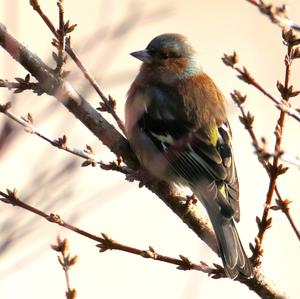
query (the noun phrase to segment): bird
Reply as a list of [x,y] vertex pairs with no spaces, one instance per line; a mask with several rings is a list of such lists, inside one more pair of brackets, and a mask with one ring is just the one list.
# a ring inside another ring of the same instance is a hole
[[199,55],[193,48],[186,37],[178,33],[164,33],[153,38],[145,49],[129,53],[142,62],[139,72],[129,88],[125,105],[125,128],[126,136],[141,165],[155,177],[172,184],[189,187],[206,210],[212,225],[217,241],[219,253],[223,263],[226,276],[234,280],[239,275],[247,278],[253,278],[253,267],[244,250],[234,223],[240,220],[239,195],[239,184],[232,149],[232,133],[227,119],[226,104],[226,99],[214,82],[203,70],[199,62]]

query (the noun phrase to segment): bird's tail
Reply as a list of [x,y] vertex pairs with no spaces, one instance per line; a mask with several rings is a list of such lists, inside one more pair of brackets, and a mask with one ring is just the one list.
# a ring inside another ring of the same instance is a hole
[[253,277],[253,269],[251,264],[243,248],[232,217],[227,217],[221,214],[220,208],[218,205],[216,200],[201,200],[205,207],[207,211],[213,227],[219,247],[220,255],[222,259],[224,266],[225,271],[227,276],[233,279],[237,277],[239,273],[240,274],[247,278]]

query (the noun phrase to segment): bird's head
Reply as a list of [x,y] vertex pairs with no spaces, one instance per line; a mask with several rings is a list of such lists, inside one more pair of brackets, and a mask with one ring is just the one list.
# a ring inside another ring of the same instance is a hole
[[180,34],[172,33],[166,33],[158,36],[151,40],[146,49],[130,53],[134,57],[142,61],[143,63],[143,67],[149,71],[149,69],[155,73],[155,75],[168,75],[170,77],[184,78],[195,75],[203,71],[197,62],[196,53],[188,42],[186,37]]

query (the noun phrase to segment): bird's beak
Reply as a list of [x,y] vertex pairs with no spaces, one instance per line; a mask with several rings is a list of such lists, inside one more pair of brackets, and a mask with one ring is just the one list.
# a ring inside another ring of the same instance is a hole
[[136,51],[129,54],[136,58],[146,63],[152,63],[153,59],[151,55],[150,54],[147,49],[144,50]]

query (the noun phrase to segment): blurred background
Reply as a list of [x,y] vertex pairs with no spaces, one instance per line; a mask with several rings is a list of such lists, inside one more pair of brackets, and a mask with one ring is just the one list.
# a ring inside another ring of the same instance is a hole
[[[65,1],[65,18],[78,25],[72,36],[72,44],[75,51],[99,83],[103,91],[116,99],[118,112],[122,120],[126,93],[139,68],[140,62],[128,55],[132,51],[143,49],[154,36],[167,32],[178,32],[186,35],[199,53],[204,70],[212,77],[228,99],[228,112],[234,136],[234,149],[241,190],[241,221],[237,226],[246,251],[250,254],[248,244],[253,241],[257,231],[255,216],[261,217],[268,184],[268,177],[258,162],[249,138],[238,119],[238,110],[228,96],[233,89],[238,89],[247,94],[246,110],[250,110],[255,116],[254,129],[259,137],[265,137],[271,150],[274,140],[274,126],[279,114],[271,102],[257,91],[237,79],[236,74],[221,62],[222,54],[237,51],[242,65],[246,65],[251,73],[266,89],[279,98],[275,82],[284,80],[284,62],[285,49],[281,40],[281,31],[245,0],[180,1],[106,0]],[[175,257],[181,254],[196,262],[221,263],[217,256],[154,195],[144,188],[139,189],[137,183],[128,183],[120,174],[89,167],[81,168],[82,160],[50,146],[36,136],[30,135],[4,115],[0,115],[0,190],[17,188],[20,198],[46,212],[58,213],[63,219],[94,234],[106,233],[119,242],[143,249],[151,245],[159,253]],[[0,297],[5,299],[26,298],[65,298],[65,277],[49,244],[53,244],[58,234],[69,239],[72,252],[81,258],[71,271],[71,286],[77,289],[78,298],[171,298],[175,299],[192,298],[259,298],[244,285],[225,279],[215,281],[204,274],[193,271],[179,271],[174,266],[115,251],[99,254],[94,242],[51,224],[21,209],[0,203]],[[88,130],[54,99],[44,95],[39,97],[28,90],[18,95],[1,87],[0,103],[13,102],[11,112],[24,116],[31,112],[35,126],[46,134],[57,138],[66,133],[69,143],[83,149],[88,143],[105,162],[115,158]],[[300,265],[299,243],[282,212],[272,212],[273,226],[265,236],[262,272],[294,299],[299,298],[298,270]],[[14,36],[51,66],[56,67],[52,58],[51,33],[31,7],[28,1],[0,0],[0,19]],[[299,214],[300,210],[299,169],[291,166],[289,171],[277,181],[284,197],[293,200],[291,212],[299,229]],[[71,72],[67,80],[97,108],[99,99],[70,58],[65,68]],[[24,77],[28,73],[0,48],[0,78],[13,81],[15,77]],[[291,155],[299,155],[299,123],[287,118],[282,147]],[[56,1],[40,0],[41,7],[54,23],[59,24]],[[291,18],[300,23],[300,3],[296,0],[285,1],[289,5]],[[296,60],[292,70],[291,81],[296,89],[300,88],[300,65]],[[299,108],[299,96],[291,101]],[[282,3],[272,0],[273,5]]]

